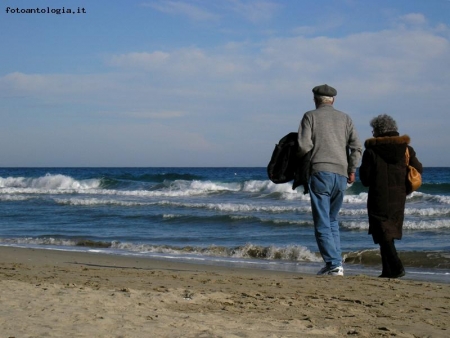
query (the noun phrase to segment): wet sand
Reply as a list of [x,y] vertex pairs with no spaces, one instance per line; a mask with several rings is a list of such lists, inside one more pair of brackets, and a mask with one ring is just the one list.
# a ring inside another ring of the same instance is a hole
[[324,277],[304,274],[178,263],[144,258],[125,257],[99,254],[0,247],[0,337],[261,337],[450,337],[450,285],[423,281],[381,279],[362,275],[346,277]]

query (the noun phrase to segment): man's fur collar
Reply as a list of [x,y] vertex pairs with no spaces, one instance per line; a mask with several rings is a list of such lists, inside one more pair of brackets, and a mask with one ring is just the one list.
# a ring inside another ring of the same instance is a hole
[[385,144],[409,144],[410,142],[410,138],[407,134],[402,136],[390,136],[376,137],[368,139],[365,142],[365,146],[366,148],[371,147],[378,145]]

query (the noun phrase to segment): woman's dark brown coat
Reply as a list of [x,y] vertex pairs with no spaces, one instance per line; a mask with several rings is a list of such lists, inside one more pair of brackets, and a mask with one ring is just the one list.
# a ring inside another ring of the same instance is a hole
[[369,139],[365,141],[365,150],[363,154],[362,163],[359,170],[359,175],[363,185],[369,187],[367,206],[369,219],[369,234],[371,234],[375,243],[378,243],[383,240],[388,241],[402,238],[402,231],[406,198],[406,168],[405,157],[406,147],[408,146],[410,155],[410,165],[414,166],[422,174],[422,165],[416,157],[414,149],[408,145],[411,138],[407,135],[400,136],[395,131],[382,136]]

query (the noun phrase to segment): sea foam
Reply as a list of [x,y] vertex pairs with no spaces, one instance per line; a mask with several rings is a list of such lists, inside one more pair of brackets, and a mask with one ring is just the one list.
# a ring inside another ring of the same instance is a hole
[[48,174],[44,176],[35,178],[15,177],[0,178],[0,188],[6,188],[29,189],[37,192],[49,190],[80,190],[98,188],[100,185],[100,180],[98,179],[76,180],[71,177],[59,174],[55,175]]

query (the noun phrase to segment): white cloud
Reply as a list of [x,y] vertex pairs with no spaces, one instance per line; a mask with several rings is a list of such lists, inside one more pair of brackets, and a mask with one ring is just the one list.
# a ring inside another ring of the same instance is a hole
[[159,51],[156,51],[151,53],[145,52],[135,52],[126,54],[116,55],[112,56],[109,61],[109,64],[113,66],[126,67],[131,67],[142,68],[148,70],[155,69],[167,62],[171,54]]
[[144,100],[146,96],[160,101],[175,95],[177,99],[226,97],[224,94],[241,98],[247,94],[269,97],[285,96],[284,90],[298,87],[295,83],[311,83],[325,79],[342,83],[343,88],[352,87],[379,97],[394,92],[405,94],[429,91],[446,93],[449,85],[447,72],[450,58],[450,41],[427,30],[409,30],[400,29],[355,34],[340,38],[317,37],[313,38],[299,37],[270,39],[261,44],[258,50],[255,45],[244,44],[230,49],[230,44],[214,50],[195,48],[184,48],[168,52],[164,51],[134,52],[110,56],[108,64],[121,71],[117,73],[80,75],[66,74],[34,74],[12,73],[0,78],[1,89],[17,95],[32,94],[42,97],[58,97],[63,100],[79,99],[84,100],[88,97],[112,96],[111,100],[128,98],[135,101]]
[[[220,54],[215,54],[208,51],[197,48],[183,48],[170,53],[159,51],[149,53],[145,52],[141,53],[133,53],[117,55],[112,55],[108,61],[109,65],[121,68],[129,68],[138,69],[142,71],[150,71],[154,73],[165,74],[179,79],[188,76],[199,76],[206,77],[223,76],[228,77],[234,74],[245,71],[247,66],[242,62],[242,56],[228,53],[228,55]],[[225,49],[231,49],[228,45]]]
[[[109,121],[110,126],[103,131],[99,130],[99,141],[125,149],[136,142],[156,143],[169,135],[167,151],[189,160],[200,150],[206,158],[220,157],[220,163],[210,160],[209,165],[263,165],[275,142],[286,132],[294,130],[302,112],[312,108],[311,87],[325,82],[338,89],[337,107],[349,112],[357,125],[361,127],[361,137],[370,132],[368,125],[370,118],[381,113],[394,114],[401,127],[413,136],[414,143],[424,154],[433,153],[431,143],[450,143],[448,132],[421,135],[420,130],[425,115],[428,130],[449,130],[448,113],[450,84],[448,74],[450,70],[450,40],[424,26],[411,29],[400,27],[396,29],[354,34],[339,38],[317,37],[313,38],[299,37],[269,39],[258,44],[242,43],[229,43],[215,49],[189,48],[124,53],[110,56],[107,63],[111,67],[109,73],[77,75],[73,74],[41,74],[11,73],[0,78],[0,91],[12,97],[29,96],[34,97],[36,106],[50,102],[84,113],[84,102],[91,105],[90,117],[85,123],[98,123],[94,118],[101,115],[101,121]],[[108,142],[108,132],[127,140],[124,145]],[[86,135],[95,140],[95,126],[91,132],[84,126]],[[263,158],[263,163],[248,163],[250,153],[254,161]],[[171,154],[169,166],[179,164]],[[424,156],[424,165],[430,165],[428,159]],[[154,149],[160,157],[165,154]],[[433,165],[450,165],[446,162]],[[422,21],[418,15],[415,22]],[[4,108],[2,114],[9,114]]]
[[414,25],[423,25],[427,23],[427,21],[424,15],[420,13],[410,13],[400,17],[400,21],[401,21],[407,24]]
[[233,0],[229,0],[232,10],[236,12],[239,15],[243,17],[247,20],[251,22],[256,23],[264,21],[270,21],[277,12],[280,7],[280,3],[272,1],[255,1]]
[[263,0],[233,0],[211,1],[194,1],[195,5],[191,2],[179,1],[160,0],[156,1],[143,3],[142,6],[149,7],[166,14],[182,16],[194,21],[202,22],[218,22],[225,19],[231,13],[240,17],[247,21],[255,24],[272,20],[282,6],[279,2]]
[[292,33],[295,35],[302,35],[300,36],[307,35],[312,35],[324,30],[319,27],[315,26],[298,26],[292,30]]
[[179,15],[184,16],[192,20],[197,21],[216,21],[219,17],[215,14],[198,6],[188,3],[181,1],[174,1],[164,0],[162,1],[156,1],[149,3],[145,3],[141,6],[150,7],[164,13],[174,15]]

